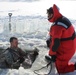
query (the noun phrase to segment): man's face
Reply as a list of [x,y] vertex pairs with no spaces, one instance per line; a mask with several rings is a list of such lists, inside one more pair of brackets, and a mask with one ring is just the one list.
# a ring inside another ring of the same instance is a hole
[[51,14],[47,13],[48,20],[49,18],[50,20],[53,16],[52,12]]
[[11,43],[11,47],[16,48],[18,47],[18,40],[17,39],[13,39],[13,41]]

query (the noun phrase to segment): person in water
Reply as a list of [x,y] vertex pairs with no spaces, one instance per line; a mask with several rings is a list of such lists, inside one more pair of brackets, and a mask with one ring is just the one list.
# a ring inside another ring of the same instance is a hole
[[10,41],[10,47],[6,49],[5,56],[6,60],[6,64],[7,64],[9,68],[16,68],[16,69],[20,67],[20,65],[24,60],[24,56],[26,56],[26,53],[22,50],[20,50],[22,49],[18,47],[18,39],[15,37],[11,37],[9,41]]
[[[5,59],[4,59],[4,62],[0,63],[0,68],[6,69],[4,68],[19,69],[20,65],[24,62],[23,67],[26,67],[27,68],[29,66],[30,67],[30,65],[29,64],[27,64],[28,62],[25,61],[25,62],[24,61],[25,59],[28,59],[31,60],[32,62],[33,63],[35,61],[36,57],[38,55],[38,52],[37,51],[31,51],[31,52],[28,51],[28,52],[25,52],[21,48],[18,47],[18,39],[16,37],[11,37],[9,41],[10,42],[10,47],[5,50],[3,54]],[[27,65],[25,66],[26,63]],[[30,58],[30,59],[29,58]],[[32,64],[31,64],[32,65]],[[27,67],[26,66],[27,66]]]

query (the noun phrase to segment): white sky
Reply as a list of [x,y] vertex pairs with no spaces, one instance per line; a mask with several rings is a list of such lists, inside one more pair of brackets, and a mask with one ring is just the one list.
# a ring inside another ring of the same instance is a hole
[[7,16],[9,12],[12,12],[14,17],[14,15],[43,15],[47,16],[46,13],[46,9],[48,9],[50,7],[54,4],[55,4],[60,8],[60,12],[65,16],[69,18],[76,19],[76,1],[71,1],[73,0],[69,1],[71,0],[40,0],[42,1],[34,2],[28,2],[30,3],[24,2],[0,2],[0,16]]

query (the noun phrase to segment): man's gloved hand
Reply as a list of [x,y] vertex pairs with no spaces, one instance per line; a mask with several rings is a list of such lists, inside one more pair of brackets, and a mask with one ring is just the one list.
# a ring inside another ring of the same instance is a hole
[[56,55],[52,55],[51,58],[54,63],[56,60]]
[[39,54],[38,51],[34,51],[34,56],[37,56]]
[[56,56],[54,55],[50,56],[45,56],[46,61],[48,62],[52,61],[50,62],[55,62],[56,60]]
[[48,38],[46,41],[47,47],[50,48],[51,40],[51,38]]
[[25,59],[23,57],[19,57],[20,60],[18,61],[21,63],[23,63]]

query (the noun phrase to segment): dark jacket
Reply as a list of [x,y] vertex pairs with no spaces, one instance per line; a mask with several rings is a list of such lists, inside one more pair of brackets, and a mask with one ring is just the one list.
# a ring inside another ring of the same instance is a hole
[[4,53],[3,52],[4,60],[3,59],[2,57],[3,62],[2,60],[0,63],[0,68],[12,68],[17,69],[21,66],[20,65],[24,60],[24,58],[23,57],[27,54],[19,48],[15,49],[9,48],[8,47]]

